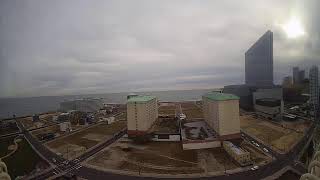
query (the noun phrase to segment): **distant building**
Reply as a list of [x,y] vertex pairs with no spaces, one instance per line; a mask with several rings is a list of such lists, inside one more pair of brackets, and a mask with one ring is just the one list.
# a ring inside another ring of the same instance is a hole
[[60,103],[60,110],[64,112],[70,111],[73,110],[84,112],[94,112],[99,110],[104,107],[103,103],[101,99],[89,98],[87,99],[80,99],[68,101],[65,101]]
[[250,154],[249,152],[242,149],[236,146],[232,143],[228,141],[224,141],[223,143],[223,147],[228,154],[237,162],[242,166],[245,166],[250,164],[251,163]]
[[293,82],[294,84],[298,84],[299,82],[299,67],[293,67]]
[[293,67],[293,84],[299,84],[303,83],[303,82],[305,78],[305,71],[303,70],[299,70],[299,67]]
[[300,71],[299,72],[299,79],[300,83],[304,83],[303,82],[305,79],[305,72],[306,71],[302,70]]
[[207,123],[219,136],[219,138],[223,140],[228,139],[240,138],[240,131],[239,108],[239,97],[231,94],[212,92],[202,96],[204,118]]
[[63,122],[59,124],[60,128],[60,131],[64,132],[68,131],[72,131],[71,123],[69,122]]
[[127,100],[131,98],[131,97],[135,97],[138,96],[138,95],[134,93],[131,93],[127,95]]
[[268,87],[273,86],[273,33],[269,30],[255,43],[254,44],[245,54],[245,81],[246,85],[250,86],[261,87]]
[[129,137],[133,137],[147,134],[147,132],[151,127],[158,117],[158,109],[157,98],[154,96],[136,96],[129,98],[127,101],[127,129],[128,135]]
[[283,95],[282,88],[272,88],[268,89],[259,89],[255,92],[253,94],[253,98],[254,110],[259,114],[268,118],[280,120],[282,119],[284,102],[283,101]]
[[239,97],[240,98],[239,102],[240,108],[247,110],[253,110],[252,92],[256,89],[255,88],[247,86],[248,85],[227,85],[229,86],[224,86],[223,93],[226,93],[235,95]]
[[38,114],[35,114],[32,116],[33,122],[37,122],[40,121],[40,118]]
[[293,80],[291,76],[287,76],[283,78],[282,87],[286,88],[287,87],[291,87],[293,84]]
[[309,73],[309,77],[310,93],[310,103],[313,108],[312,108],[316,114],[317,111],[319,114],[319,87],[319,71],[317,66],[312,66]]

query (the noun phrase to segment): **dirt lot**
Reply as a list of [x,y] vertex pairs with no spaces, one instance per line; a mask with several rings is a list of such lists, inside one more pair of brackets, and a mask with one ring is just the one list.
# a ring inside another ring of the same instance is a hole
[[144,145],[140,145],[124,142],[117,142],[88,161],[87,164],[99,168],[128,171],[138,173],[140,169],[140,173],[173,174],[171,175],[180,174],[188,174],[209,172],[224,171],[224,164],[228,170],[239,167],[231,161],[233,160],[223,157],[228,157],[227,153],[222,148],[198,150],[183,150],[181,144],[178,142],[152,142]]
[[298,140],[302,137],[303,137],[303,133],[295,131],[291,129],[285,128],[280,125],[267,121],[255,118],[250,115],[244,115],[240,116],[240,121],[241,129],[249,134],[254,136],[261,140],[265,143],[271,145],[276,150],[281,152],[285,152],[291,149]]
[[119,114],[121,115],[115,116],[115,120],[118,121],[126,121],[127,120],[127,116],[126,112],[122,112],[124,113]]
[[178,133],[179,131],[179,126],[177,122],[178,121],[173,118],[158,118],[152,127],[152,132],[169,133]]
[[24,125],[26,129],[30,129],[40,127],[51,124],[53,124],[52,119],[53,116],[58,115],[58,113],[47,113],[49,114],[44,114],[40,115],[40,121],[38,122],[33,122],[32,120],[32,116],[24,118],[18,119],[19,120],[20,120],[23,125]]
[[163,105],[160,105],[158,111],[160,115],[175,115],[175,111],[176,107],[174,103],[167,103]]
[[195,104],[195,102],[181,102],[183,103],[179,103],[181,104],[182,112],[187,116],[187,120],[191,120],[195,118],[203,118],[203,114],[202,109]]
[[[118,132],[122,129],[126,127],[127,123],[126,121],[118,121],[109,125],[102,123],[88,128],[67,136],[59,138],[53,141],[46,143],[46,146],[53,151],[57,153],[61,153],[65,158],[72,159],[76,156],[77,156],[85,152],[85,150],[90,148],[107,138]],[[74,154],[72,155],[69,154],[73,152]]]
[[61,132],[60,129],[59,125],[52,125],[54,126],[45,127],[47,128],[42,128],[38,130],[32,131],[31,134],[35,137],[37,138],[38,135],[46,133],[57,133],[64,134],[64,132]]

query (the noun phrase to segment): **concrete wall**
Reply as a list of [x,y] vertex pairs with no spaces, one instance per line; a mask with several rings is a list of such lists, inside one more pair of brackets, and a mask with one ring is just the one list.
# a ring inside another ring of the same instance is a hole
[[135,103],[133,102],[127,103],[127,125],[128,131],[132,130],[133,131],[147,131],[152,125],[157,118],[158,116],[157,100],[153,98],[153,100],[147,102],[139,103]]
[[203,108],[204,118],[208,125],[217,132],[219,131],[219,124],[218,117],[219,119],[218,108],[218,104],[216,103],[212,103],[214,102],[205,97],[203,97]]
[[219,135],[221,136],[231,134],[235,134],[240,133],[240,128],[239,109],[239,101],[237,100],[230,100],[226,101],[218,101],[219,107]]
[[214,141],[210,142],[206,142],[192,143],[183,143],[183,148],[184,150],[197,149],[201,149],[210,148],[221,147],[221,145],[220,141]]

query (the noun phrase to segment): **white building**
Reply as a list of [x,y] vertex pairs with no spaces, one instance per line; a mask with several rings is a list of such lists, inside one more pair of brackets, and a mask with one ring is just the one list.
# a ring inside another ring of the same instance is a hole
[[60,128],[60,131],[64,132],[68,131],[72,131],[71,123],[69,122],[63,122],[59,124]]
[[224,141],[223,143],[223,147],[228,154],[237,162],[242,166],[249,165],[251,163],[250,154],[249,152],[242,149],[236,146],[232,143],[228,141]]
[[130,97],[127,101],[127,128],[128,136],[131,137],[142,135],[146,134],[158,117],[158,109],[157,98],[154,96],[132,96],[134,97]]
[[239,108],[239,97],[231,94],[212,92],[202,96],[203,104],[203,108],[204,118],[210,127],[218,133],[220,139],[227,139],[240,138],[240,131]]

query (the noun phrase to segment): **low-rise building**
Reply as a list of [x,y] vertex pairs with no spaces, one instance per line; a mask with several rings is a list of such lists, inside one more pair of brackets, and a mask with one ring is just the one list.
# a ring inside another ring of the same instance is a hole
[[259,114],[265,117],[272,119],[276,119],[280,120],[282,119],[284,102],[283,104],[283,95],[282,88],[272,88],[268,89],[259,89],[255,92],[253,94],[253,98],[254,110]]
[[88,98],[84,99],[81,99],[66,101],[60,103],[60,111],[67,112],[73,110],[84,112],[95,112],[103,108],[104,107],[103,102],[101,99],[93,98]]
[[60,128],[60,131],[64,132],[68,131],[72,131],[71,124],[70,122],[63,122],[59,124]]
[[130,97],[127,101],[127,132],[129,137],[133,137],[147,134],[147,132],[151,127],[158,117],[158,111],[157,98],[154,96],[132,96],[134,97]]
[[250,164],[251,163],[250,154],[249,152],[242,149],[236,146],[231,142],[227,141],[224,141],[223,143],[223,147],[228,154],[238,163],[242,166],[245,166]]
[[212,92],[202,96],[203,104],[203,111],[205,120],[208,124],[218,135],[221,140],[240,138],[240,130],[239,107],[239,97],[231,94]]

